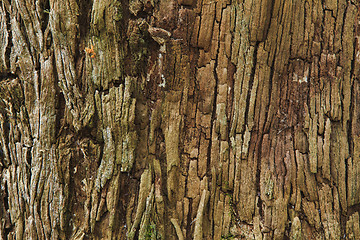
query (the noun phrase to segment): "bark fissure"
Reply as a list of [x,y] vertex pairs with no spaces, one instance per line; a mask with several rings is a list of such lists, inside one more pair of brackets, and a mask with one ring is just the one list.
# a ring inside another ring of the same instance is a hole
[[359,106],[359,10],[355,3],[347,1],[298,1],[162,0],[137,0],[125,1],[107,0],[37,1],[19,0],[0,3],[0,192],[0,213],[5,219],[0,225],[0,237],[10,239],[125,239],[314,239],[359,239],[360,181]]

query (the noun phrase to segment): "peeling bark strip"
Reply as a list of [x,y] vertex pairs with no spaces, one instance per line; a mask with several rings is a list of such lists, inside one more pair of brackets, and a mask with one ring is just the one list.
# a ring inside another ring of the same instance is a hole
[[301,239],[360,239],[359,207],[360,203],[360,22],[359,3],[355,1],[285,0],[131,0],[127,1],[105,0],[86,1],[82,0],[5,0],[0,2],[0,217],[0,239]]

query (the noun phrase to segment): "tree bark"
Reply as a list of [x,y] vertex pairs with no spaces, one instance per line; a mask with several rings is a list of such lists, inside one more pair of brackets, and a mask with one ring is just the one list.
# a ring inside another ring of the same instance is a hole
[[295,239],[360,239],[359,211],[360,201],[360,70],[359,5],[358,1],[312,0],[98,0],[2,0],[0,7],[0,239]]

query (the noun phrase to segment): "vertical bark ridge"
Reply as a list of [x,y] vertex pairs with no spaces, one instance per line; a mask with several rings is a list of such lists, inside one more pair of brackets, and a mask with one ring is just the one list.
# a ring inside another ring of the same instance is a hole
[[132,0],[128,1],[96,0],[85,3],[79,0],[61,1],[56,0],[46,1],[1,1],[0,10],[0,213],[4,220],[0,224],[0,238],[19,239],[27,238],[42,239],[125,239],[227,239],[231,238],[264,239],[336,239],[343,238],[356,239],[360,238],[359,213],[359,108],[359,8],[352,1],[220,0]]

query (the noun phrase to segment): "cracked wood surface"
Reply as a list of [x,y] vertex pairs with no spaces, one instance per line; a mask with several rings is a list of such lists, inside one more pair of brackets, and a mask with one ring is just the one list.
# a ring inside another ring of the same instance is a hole
[[0,217],[0,239],[304,239],[360,239],[360,111],[359,2],[340,0],[259,0],[89,0],[5,0],[0,2]]

